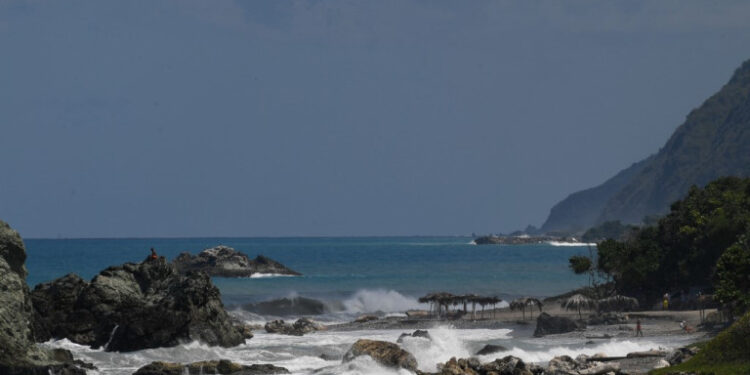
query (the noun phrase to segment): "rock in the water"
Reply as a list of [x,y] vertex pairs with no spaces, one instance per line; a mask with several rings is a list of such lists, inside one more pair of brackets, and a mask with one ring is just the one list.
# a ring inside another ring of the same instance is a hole
[[309,319],[305,318],[300,318],[292,324],[287,323],[283,320],[276,320],[267,322],[264,328],[269,333],[275,333],[289,335],[299,336],[316,331],[326,329],[323,325],[316,323]]
[[136,264],[128,263],[103,270],[88,283],[75,275],[69,275],[48,283],[37,285],[31,295],[37,315],[37,331],[45,333],[38,335],[37,340],[43,341],[50,337],[68,339],[79,344],[100,347],[108,351],[130,351],[150,348],[176,346],[182,341],[198,340],[207,344],[229,347],[245,342],[241,329],[233,325],[221,301],[219,291],[212,283],[208,275],[201,272],[182,274],[162,257]]
[[187,374],[194,375],[210,374],[233,375],[287,374],[290,372],[285,368],[267,364],[263,364],[243,365],[231,362],[227,360],[220,360],[218,361],[207,361],[197,362],[185,365],[180,363],[158,362],[153,362],[137,370],[133,375],[183,375]]
[[437,375],[479,375],[478,369],[481,364],[475,358],[465,359],[457,359],[453,357],[448,361],[438,365],[438,370]]
[[373,315],[363,315],[358,317],[353,321],[356,323],[365,323],[371,321],[377,320],[379,319],[377,316]]
[[501,345],[487,344],[475,354],[478,355],[487,355],[500,352],[507,351],[508,349]]
[[27,273],[24,263],[26,259],[25,247],[19,234],[4,222],[0,220],[0,374],[7,375],[47,375],[51,373],[63,375],[80,375],[86,372],[76,365],[70,352],[62,349],[48,350],[41,349],[36,346],[32,329],[34,319],[32,303],[28,287],[25,281]]
[[397,340],[398,344],[402,342],[404,337],[416,337],[423,338],[428,340],[432,340],[432,338],[427,330],[415,330],[412,334],[406,333],[402,333]]
[[328,312],[328,307],[323,302],[313,299],[302,297],[296,297],[294,298],[284,298],[261,302],[253,304],[247,304],[243,306],[243,309],[262,315],[281,316],[279,317],[292,316],[319,315]]
[[410,353],[402,349],[398,345],[389,342],[363,339],[361,339],[354,343],[347,353],[343,356],[343,362],[348,362],[361,355],[367,355],[371,357],[377,362],[385,366],[397,368],[403,368],[412,371],[416,371],[417,367],[417,362],[414,356]]
[[539,337],[550,334],[555,334],[571,332],[584,327],[572,319],[566,317],[552,316],[543,312],[537,317],[537,325],[534,334],[535,337]]
[[262,255],[258,255],[255,259],[251,259],[245,254],[227,246],[217,246],[217,247],[206,249],[194,256],[186,252],[181,253],[173,262],[181,272],[194,271],[203,271],[211,276],[230,277],[249,277],[255,274],[301,275],[296,272],[273,260]]
[[507,374],[518,375],[524,375],[531,374],[529,366],[519,358],[512,356],[506,356],[506,357],[487,363],[481,366],[481,373],[494,373],[503,375]]

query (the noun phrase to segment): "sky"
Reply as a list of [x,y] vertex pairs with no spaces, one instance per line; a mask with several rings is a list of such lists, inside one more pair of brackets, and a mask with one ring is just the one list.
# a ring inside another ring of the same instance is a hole
[[119,237],[452,235],[509,231],[543,223],[552,205],[577,190],[596,186],[622,169],[656,152],[690,111],[720,88],[750,53],[750,1],[664,1],[336,1],[0,1],[0,217],[27,238]]

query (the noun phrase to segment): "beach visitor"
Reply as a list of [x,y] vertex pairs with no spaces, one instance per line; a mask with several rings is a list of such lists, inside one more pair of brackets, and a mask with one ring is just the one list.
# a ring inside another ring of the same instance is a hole
[[158,259],[158,255],[156,253],[154,248],[152,246],[151,250],[150,248],[151,254],[149,258],[151,260],[156,260]]
[[638,337],[638,336],[643,337],[643,335],[641,323],[640,319],[637,319],[636,326],[636,331],[635,336]]
[[668,310],[669,304],[669,294],[667,293],[665,293],[663,299],[663,310]]

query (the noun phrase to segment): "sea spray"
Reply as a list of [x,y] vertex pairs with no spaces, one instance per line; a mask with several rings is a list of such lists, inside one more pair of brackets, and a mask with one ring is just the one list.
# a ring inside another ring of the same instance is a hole
[[342,302],[346,312],[353,314],[370,313],[381,312],[385,313],[402,312],[413,309],[426,309],[430,307],[426,304],[419,303],[416,298],[405,296],[393,290],[387,290],[380,289],[376,290],[359,290],[350,298]]
[[467,358],[471,355],[464,340],[462,340],[457,330],[445,327],[437,327],[429,330],[430,339],[419,337],[404,337],[402,345],[404,349],[413,354],[417,360],[420,370],[428,372],[432,372],[437,370],[437,364],[448,360],[452,357],[463,358]]
[[109,338],[107,342],[104,346],[104,350],[107,350],[109,346],[113,339],[116,332],[119,327],[119,326],[117,323],[112,330],[110,334]]

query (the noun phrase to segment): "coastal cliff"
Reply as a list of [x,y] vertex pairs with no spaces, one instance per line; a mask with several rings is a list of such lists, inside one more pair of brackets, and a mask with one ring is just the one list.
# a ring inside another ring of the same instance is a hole
[[24,263],[26,259],[25,247],[20,235],[5,222],[0,221],[0,373],[10,375],[32,375],[53,373],[63,375],[74,375],[85,374],[85,371],[72,364],[72,355],[64,350],[49,351],[40,349],[35,345],[32,329],[33,309],[28,287],[25,281],[27,273]]
[[684,196],[692,185],[703,186],[714,179],[724,176],[750,176],[750,60],[743,63],[734,73],[728,83],[696,109],[691,112],[658,153],[622,171],[600,186],[574,193],[554,206],[542,228],[544,232],[562,231],[571,232],[581,231],[600,223],[618,220],[624,223],[640,223],[645,216],[665,214],[673,202]]

